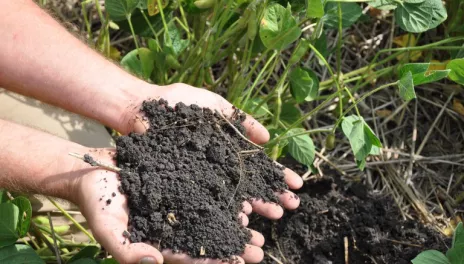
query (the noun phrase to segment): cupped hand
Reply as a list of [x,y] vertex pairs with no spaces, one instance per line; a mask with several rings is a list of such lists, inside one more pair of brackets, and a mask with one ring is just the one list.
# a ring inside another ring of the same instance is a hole
[[[168,250],[164,250],[161,252],[155,247],[145,243],[131,243],[127,237],[129,215],[126,196],[120,193],[118,188],[120,184],[119,177],[117,173],[100,168],[92,167],[86,163],[77,161],[75,172],[80,175],[75,184],[76,195],[74,200],[85,217],[95,237],[106,250],[121,264],[159,264],[163,263],[176,264],[217,264],[222,262],[220,260],[208,259],[193,259],[185,254],[175,254]],[[233,257],[238,260],[238,263],[257,263],[261,261],[264,254],[261,248],[264,243],[264,237],[258,232],[251,230],[252,237],[241,256]],[[94,158],[107,164],[113,164],[114,149],[89,149],[88,153]],[[245,213],[239,213],[245,227],[248,223],[248,219]]]

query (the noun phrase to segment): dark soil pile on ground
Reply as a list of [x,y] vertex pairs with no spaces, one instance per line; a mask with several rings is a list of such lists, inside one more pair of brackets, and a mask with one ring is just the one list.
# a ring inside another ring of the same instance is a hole
[[[144,135],[132,133],[117,140],[117,163],[121,170],[121,191],[128,197],[130,236],[131,242],[149,242],[163,249],[168,248],[178,251],[185,252],[194,257],[226,258],[241,254],[250,237],[249,233],[239,222],[238,215],[242,202],[251,198],[260,198],[266,201],[278,202],[274,192],[287,187],[283,180],[282,168],[278,167],[261,151],[255,151],[256,147],[244,140],[220,114],[192,105],[177,104],[175,108],[168,106],[166,100],[144,102],[142,109],[149,121],[150,127]],[[244,130],[240,123],[244,119],[243,115],[238,114],[231,122],[243,134]]]
[[[295,211],[286,213],[281,220],[274,222],[260,218],[251,219],[250,227],[263,233],[266,239],[264,250],[284,263],[301,264],[345,264],[345,240],[347,240],[349,263],[357,264],[362,263],[394,263],[398,264],[409,263],[420,252],[427,249],[437,249],[441,251],[446,251],[446,243],[440,234],[414,221],[403,221],[393,202],[385,198],[370,195],[365,187],[360,184],[354,184],[344,189],[349,184],[339,181],[335,182],[332,178],[325,178],[317,182],[306,183],[304,187],[297,192],[301,200],[300,207]],[[265,256],[264,264],[277,263],[271,257]]]

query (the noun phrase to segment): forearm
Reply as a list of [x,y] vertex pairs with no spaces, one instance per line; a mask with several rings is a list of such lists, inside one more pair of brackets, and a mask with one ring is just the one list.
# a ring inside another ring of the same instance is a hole
[[133,92],[137,91],[136,87],[147,86],[147,83],[136,78],[104,58],[69,33],[57,22],[39,7],[30,0],[0,0],[0,35],[3,39],[0,43],[0,85],[7,89],[23,94],[91,118],[118,129],[114,125],[122,122],[124,110],[132,104]]
[[40,131],[29,128],[0,119],[0,189],[4,188],[11,191],[15,191],[48,195],[74,201],[74,189],[75,183],[82,173],[81,167],[82,162],[68,155],[69,152],[85,153],[88,152],[87,148]]

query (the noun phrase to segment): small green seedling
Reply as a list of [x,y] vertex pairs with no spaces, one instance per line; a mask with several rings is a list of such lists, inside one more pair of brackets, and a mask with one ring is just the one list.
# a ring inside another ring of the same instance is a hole
[[456,228],[453,238],[452,246],[446,253],[446,255],[436,250],[428,250],[421,253],[415,258],[412,261],[413,264],[459,264],[464,263],[464,227],[461,221]]

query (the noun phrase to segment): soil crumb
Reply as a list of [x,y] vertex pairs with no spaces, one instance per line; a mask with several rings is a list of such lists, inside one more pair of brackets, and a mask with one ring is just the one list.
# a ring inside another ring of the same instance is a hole
[[[415,221],[402,219],[401,215],[393,201],[384,197],[373,195],[363,184],[343,182],[339,179],[328,177],[315,182],[306,182],[302,189],[296,191],[301,200],[300,206],[296,211],[286,212],[281,220],[273,222],[260,217],[250,218],[250,227],[262,233],[265,237],[266,243],[263,249],[269,254],[286,264],[345,264],[345,237],[348,241],[348,263],[386,263],[405,264],[410,262],[419,253],[428,249],[435,249],[444,252],[449,241],[437,232]],[[273,264],[278,263],[266,254],[263,264]]]
[[[274,192],[287,189],[283,176],[282,167],[278,166],[261,151],[246,141],[218,114],[194,105],[187,106],[179,102],[173,109],[165,100],[143,102],[142,110],[151,125],[145,134],[134,133],[117,138],[116,162],[121,169],[121,191],[128,197],[130,242],[148,242],[162,249],[171,249],[175,252],[183,252],[197,258],[207,258],[228,259],[232,256],[241,254],[250,238],[250,232],[239,223],[238,214],[242,207],[242,202],[254,198],[262,199],[267,202],[278,202]],[[238,113],[230,122],[245,136],[245,132],[240,123],[244,120],[244,115]]]

